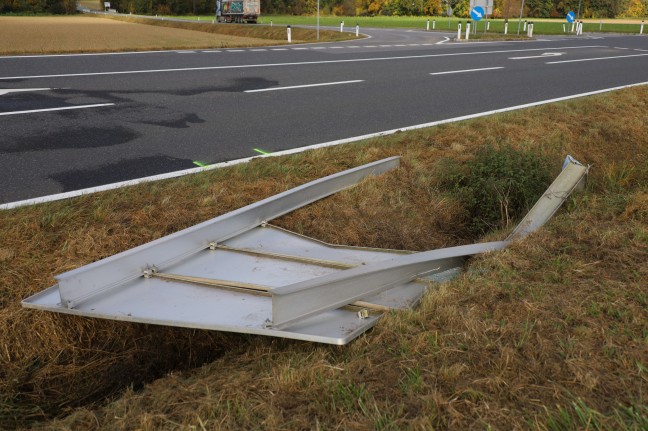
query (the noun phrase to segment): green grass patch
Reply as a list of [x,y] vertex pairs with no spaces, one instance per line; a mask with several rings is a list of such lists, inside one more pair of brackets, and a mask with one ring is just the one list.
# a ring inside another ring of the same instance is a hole
[[[430,32],[434,24],[436,31],[456,31],[458,23],[462,23],[465,30],[466,18],[459,19],[454,17],[449,18],[445,17],[403,16],[390,17],[386,16],[366,17],[347,17],[321,16],[319,25],[339,27],[341,21],[345,22],[345,27],[348,31],[357,24],[362,28],[404,28],[425,30],[427,26],[427,21],[430,20]],[[583,32],[639,33],[641,20],[638,19],[631,23],[624,20],[613,21],[607,20],[601,24],[595,20],[584,21]],[[261,15],[258,22],[262,24],[268,24],[272,21],[273,25],[316,25],[316,16]],[[534,22],[534,35],[545,34],[566,34],[563,30],[563,23],[568,35],[571,28],[564,19],[545,20],[533,19],[527,19]],[[504,34],[504,19],[490,19],[489,33]],[[508,35],[517,34],[518,24],[518,19],[509,19]],[[477,26],[478,31],[484,32],[487,20],[471,23]],[[524,25],[524,19],[520,26],[520,34],[525,36]]]

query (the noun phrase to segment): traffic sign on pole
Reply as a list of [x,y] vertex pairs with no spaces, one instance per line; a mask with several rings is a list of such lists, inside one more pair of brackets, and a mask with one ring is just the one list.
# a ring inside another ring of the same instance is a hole
[[573,23],[575,20],[576,16],[574,12],[572,11],[571,11],[566,15],[566,19],[568,23]]
[[472,18],[474,21],[478,21],[482,19],[485,15],[485,11],[483,7],[479,6],[475,6],[471,11],[470,14]]

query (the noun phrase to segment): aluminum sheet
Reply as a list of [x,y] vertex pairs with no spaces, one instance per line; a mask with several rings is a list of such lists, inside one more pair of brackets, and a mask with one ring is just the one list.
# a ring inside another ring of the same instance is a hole
[[[71,309],[61,303],[59,288],[55,286],[22,302],[27,307],[83,316],[135,322],[273,336],[340,345],[345,344],[375,325],[381,314],[373,313],[364,319],[358,318],[357,309],[336,309],[303,320],[287,329],[282,330],[265,327],[272,316],[272,297],[256,294],[155,278],[140,277],[91,297]],[[278,287],[342,271],[338,269],[312,264],[283,260],[220,249],[212,250],[206,249],[190,258],[169,267],[164,271],[174,274],[243,282]],[[303,255],[309,258],[323,259],[361,264],[369,262],[373,263],[404,256],[405,252],[334,246],[268,226],[259,227],[226,241],[225,245],[271,252],[280,252]],[[426,289],[426,283],[412,282],[395,287],[379,294],[366,297],[365,301],[394,308],[408,308],[417,303]]]
[[220,242],[247,231],[266,222],[341,190],[351,187],[368,176],[382,173],[398,167],[400,157],[392,157],[334,174],[305,184],[231,212],[151,242],[57,276],[62,302],[69,308],[73,308],[94,295],[121,285],[142,276],[143,271],[152,266],[163,268],[176,262],[187,258],[205,248],[213,241]]

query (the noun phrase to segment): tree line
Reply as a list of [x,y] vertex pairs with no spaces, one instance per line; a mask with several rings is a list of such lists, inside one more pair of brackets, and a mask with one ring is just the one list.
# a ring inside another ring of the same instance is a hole
[[[339,16],[445,16],[449,14],[464,18],[469,16],[470,0],[320,0],[321,14]],[[111,0],[111,7],[121,12],[143,14],[177,15],[198,14],[213,14],[215,7],[215,0]],[[648,12],[648,0],[581,0],[581,17],[589,18],[644,17]],[[0,0],[0,14],[17,13],[30,13],[71,14],[76,12],[76,0]],[[525,0],[523,16],[535,18],[564,18],[569,10],[578,10],[579,0]],[[261,14],[311,15],[316,13],[317,0],[261,0]],[[493,18],[506,18],[516,16],[519,12],[522,0],[493,0]],[[103,0],[98,0],[99,6],[103,8]]]

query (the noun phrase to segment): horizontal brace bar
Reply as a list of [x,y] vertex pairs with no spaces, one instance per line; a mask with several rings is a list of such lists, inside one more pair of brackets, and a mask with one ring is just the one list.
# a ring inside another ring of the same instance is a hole
[[[268,286],[241,282],[205,278],[172,274],[153,272],[149,276],[166,280],[190,283],[214,287],[248,292],[265,296],[271,296],[272,288]],[[364,308],[374,311],[385,312],[392,310],[387,306],[372,303],[364,301],[356,301],[347,305],[355,307]]]

